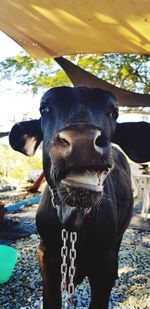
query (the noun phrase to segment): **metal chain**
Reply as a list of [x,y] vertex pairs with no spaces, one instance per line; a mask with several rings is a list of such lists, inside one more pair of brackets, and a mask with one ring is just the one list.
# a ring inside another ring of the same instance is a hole
[[55,205],[54,200],[54,194],[52,189],[49,185],[49,190],[51,194],[51,202],[53,207],[56,208],[59,206]]
[[[74,292],[75,287],[74,286],[75,266],[76,253],[75,244],[77,240],[77,233],[75,232],[71,232],[70,235],[70,241],[71,247],[69,251],[69,257],[70,261],[69,266],[69,270],[67,265],[68,251],[67,242],[69,233],[64,228],[62,231],[62,235],[63,245],[61,249],[62,264],[61,265],[61,274],[62,278],[61,283],[61,292],[64,292],[65,308],[68,308],[68,302],[67,302],[71,296]],[[49,189],[51,193],[51,198],[52,206],[55,208],[59,207],[54,203],[54,195],[53,191],[50,186]],[[69,279],[68,288],[67,286],[67,274],[69,275]],[[69,293],[69,298],[68,296]]]
[[62,231],[62,235],[63,245],[61,249],[61,255],[62,259],[61,270],[62,279],[61,284],[61,290],[62,292],[67,290],[67,262],[68,250],[67,243],[68,237],[68,233],[64,228]]
[[69,270],[69,277],[68,292],[69,294],[73,294],[74,292],[74,282],[73,282],[75,274],[75,265],[76,253],[75,244],[77,240],[77,233],[75,232],[71,232],[70,234],[70,238],[71,248],[69,252],[70,263]]
[[[69,257],[70,261],[69,266],[69,270],[67,265],[68,249],[67,244],[68,236],[69,232],[64,229],[62,231],[62,235],[63,245],[61,249],[61,255],[62,259],[61,270],[62,279],[61,284],[61,291],[64,292],[68,292],[70,295],[74,293],[74,283],[75,269],[75,265],[76,253],[75,244],[77,240],[77,233],[75,232],[71,232],[70,235],[70,239],[71,247],[69,251]],[[67,288],[67,286],[67,274],[69,274],[69,283]]]

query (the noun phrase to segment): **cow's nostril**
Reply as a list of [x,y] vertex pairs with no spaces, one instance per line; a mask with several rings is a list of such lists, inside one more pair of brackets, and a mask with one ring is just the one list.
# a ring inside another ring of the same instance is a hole
[[62,146],[64,147],[69,146],[70,146],[70,142],[69,141],[63,133],[59,133],[57,137],[57,143]]
[[106,139],[105,139],[103,134],[99,134],[96,138],[95,141],[95,145],[99,147],[105,147],[106,145]]

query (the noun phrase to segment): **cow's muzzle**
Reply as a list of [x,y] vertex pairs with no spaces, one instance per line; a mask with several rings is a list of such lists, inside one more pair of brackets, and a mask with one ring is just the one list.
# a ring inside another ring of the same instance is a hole
[[[110,146],[107,140],[102,132],[96,128],[90,126],[80,125],[72,127],[73,129],[69,127],[63,130],[55,135],[52,140],[51,147],[51,154],[52,170],[55,177],[55,182],[60,184],[65,187],[88,190],[95,192],[101,192],[102,190],[104,180],[113,165],[112,160]],[[59,167],[59,163],[61,163]]]

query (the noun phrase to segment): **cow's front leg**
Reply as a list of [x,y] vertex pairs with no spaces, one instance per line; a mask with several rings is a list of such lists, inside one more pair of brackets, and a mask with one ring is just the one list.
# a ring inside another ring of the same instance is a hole
[[102,280],[100,278],[97,280],[94,279],[96,278],[92,278],[90,279],[91,291],[91,298],[90,309],[108,309],[109,304],[109,300],[112,287],[113,283],[113,280],[106,281],[106,278]]
[[61,281],[60,268],[60,262],[56,256],[52,256],[48,250],[45,247],[42,241],[41,241],[39,249],[39,258],[40,268],[42,276],[43,282],[43,309],[61,309],[61,296],[60,285]]

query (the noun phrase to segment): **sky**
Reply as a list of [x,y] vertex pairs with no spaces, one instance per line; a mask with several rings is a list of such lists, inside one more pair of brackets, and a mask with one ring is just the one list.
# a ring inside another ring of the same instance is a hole
[[[38,107],[39,109],[39,102],[40,98],[37,96],[33,96],[28,93],[29,94],[21,94],[21,86],[17,85],[12,81],[1,81],[0,102],[0,111],[1,109],[0,118],[0,131],[9,131],[13,124],[13,120],[19,121],[22,119],[22,115],[28,113],[28,116],[32,118],[38,118],[39,116]],[[0,61],[4,60],[5,58],[14,56],[19,54],[22,50],[20,46],[7,36],[4,33],[0,32]],[[6,88],[10,89],[6,91]]]
[[[0,102],[0,131],[9,131],[13,124],[13,121],[21,121],[23,114],[28,114],[28,117],[33,118],[39,118],[39,107],[40,97],[37,95],[33,96],[30,94],[21,94],[21,86],[15,84],[13,80],[11,81],[1,81]],[[8,57],[14,56],[18,54],[22,51],[22,48],[16,43],[2,32],[0,32],[0,61],[1,61]],[[119,121],[141,121],[141,115],[132,116],[134,115],[122,115],[119,117]],[[6,91],[6,87],[10,89]]]

